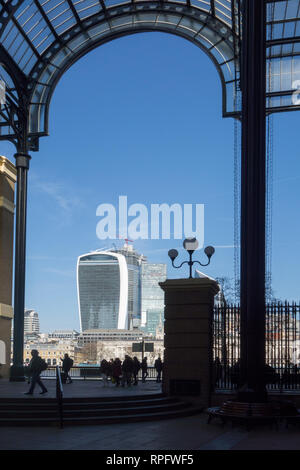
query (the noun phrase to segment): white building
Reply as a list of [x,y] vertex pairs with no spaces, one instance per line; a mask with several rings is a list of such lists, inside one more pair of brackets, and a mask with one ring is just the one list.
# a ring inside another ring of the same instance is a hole
[[51,333],[48,334],[48,338],[50,339],[69,340],[76,340],[80,333],[75,330],[56,330]]
[[38,313],[34,310],[25,310],[24,315],[24,334],[30,334],[34,333],[39,334],[40,330],[39,319]]
[[92,330],[87,330],[82,332],[78,337],[78,346],[84,346],[90,343],[95,343],[99,341],[112,341],[116,342],[129,341],[136,341],[140,340],[143,336],[143,332],[139,330],[133,329],[135,330],[130,330],[122,329],[124,330],[114,329],[96,329]]

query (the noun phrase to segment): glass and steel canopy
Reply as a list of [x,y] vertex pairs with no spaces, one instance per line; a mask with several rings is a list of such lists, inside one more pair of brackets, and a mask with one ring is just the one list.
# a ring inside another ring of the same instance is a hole
[[[27,150],[38,150],[39,137],[48,133],[48,115],[51,98],[56,85],[63,73],[85,54],[104,43],[122,36],[139,32],[158,31],[181,36],[201,48],[215,64],[221,80],[223,95],[223,115],[242,119],[241,149],[241,324],[241,346],[245,390],[253,389],[252,402],[265,399],[264,386],[265,357],[264,353],[265,335],[264,315],[265,295],[266,148],[266,113],[300,109],[300,79],[300,35],[298,31],[300,18],[300,0],[187,0],[183,1],[159,0],[0,0],[0,139],[10,139],[17,147],[16,159],[17,177],[15,265],[14,327],[14,361],[10,376],[15,380],[23,380],[23,338],[25,283],[27,179],[30,157]],[[240,109],[240,95],[242,95],[242,109]]]
[[300,0],[294,0],[282,1],[268,2],[267,21],[267,97],[266,107],[270,111],[280,111],[294,109],[299,109],[300,102],[297,91],[300,87]]
[[[241,18],[242,0],[206,0],[167,1],[143,0],[130,1],[114,0],[0,0],[0,65],[1,91],[5,90],[5,99],[1,98],[0,123],[0,139],[16,140],[25,121],[26,132],[31,142],[31,150],[37,149],[39,136],[48,135],[48,117],[50,101],[55,87],[63,73],[82,56],[94,48],[113,39],[138,32],[159,31],[178,35],[192,42],[206,52],[214,62],[221,79],[223,95],[223,116],[239,117],[239,89]],[[298,89],[300,89],[300,0],[267,0],[267,86],[266,107],[269,112],[299,109]]]
[[216,66],[221,79],[223,94],[223,116],[235,115],[237,111],[235,96],[238,77],[238,33],[239,9],[238,2],[226,0],[220,1],[140,1],[90,0],[18,0],[8,1],[0,0],[1,10],[0,49],[1,77],[6,89],[6,103],[1,106],[0,138],[16,139],[20,118],[19,110],[23,109],[22,118],[26,115],[26,124],[32,150],[37,149],[38,137],[48,134],[48,116],[50,100],[55,87],[60,78],[67,69],[82,56],[94,48],[108,41],[122,36],[139,32],[158,31],[170,33],[181,36],[194,43],[208,54]]

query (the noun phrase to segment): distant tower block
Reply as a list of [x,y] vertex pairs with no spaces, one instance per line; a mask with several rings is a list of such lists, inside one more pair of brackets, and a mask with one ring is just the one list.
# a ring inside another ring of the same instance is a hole
[[37,312],[33,310],[25,310],[24,317],[24,334],[40,333],[39,317]]
[[1,348],[0,361],[1,365],[0,370],[1,377],[8,377],[9,373],[11,346],[11,324],[13,316],[12,301],[12,283],[13,261],[13,245],[14,223],[14,194],[16,178],[16,171],[15,166],[6,158],[0,155],[0,342]]

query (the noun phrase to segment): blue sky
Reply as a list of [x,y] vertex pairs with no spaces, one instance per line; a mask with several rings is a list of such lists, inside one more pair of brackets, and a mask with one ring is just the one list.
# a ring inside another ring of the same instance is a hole
[[[63,77],[55,90],[50,111],[50,136],[40,139],[40,151],[32,154],[31,166],[29,174],[26,308],[36,309],[40,316],[41,329],[45,332],[60,328],[79,328],[76,288],[76,263],[78,255],[111,244],[96,238],[96,207],[102,203],[117,204],[119,195],[127,195],[129,204],[141,203],[149,207],[155,203],[205,204],[205,245],[216,245],[216,252],[209,267],[203,269],[208,275],[233,277],[233,231],[234,227],[233,198],[233,119],[222,119],[220,79],[213,64],[201,50],[181,38],[161,33],[144,33],[115,40],[93,51],[76,63]],[[277,298],[299,300],[300,226],[298,215],[300,171],[298,139],[299,131],[299,113],[286,113],[274,116],[274,191],[273,214],[273,288]],[[167,255],[169,248],[180,248],[182,261],[181,241],[176,240],[137,240],[133,246],[148,257],[149,261],[168,263],[168,277],[187,277],[187,268],[176,271],[170,265]],[[9,143],[1,142],[1,154],[13,160],[14,147]],[[201,251],[197,256],[204,259]]]

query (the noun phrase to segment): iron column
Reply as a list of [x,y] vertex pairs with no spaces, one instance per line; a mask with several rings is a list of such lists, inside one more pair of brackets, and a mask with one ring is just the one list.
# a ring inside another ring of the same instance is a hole
[[266,398],[264,378],[265,352],[265,215],[266,193],[266,146],[265,142],[266,136],[265,101],[266,87],[266,0],[244,0],[242,15],[242,46],[241,69],[242,107],[242,152],[241,175],[241,357],[242,379],[243,386],[240,391],[239,396],[240,400],[264,402]]
[[19,152],[15,154],[17,173],[16,211],[15,249],[15,272],[14,295],[14,326],[13,349],[13,364],[11,368],[10,381],[24,381],[23,353],[24,347],[24,318],[25,296],[25,272],[26,250],[26,224],[27,202],[27,175],[29,167],[30,156],[26,153]]

